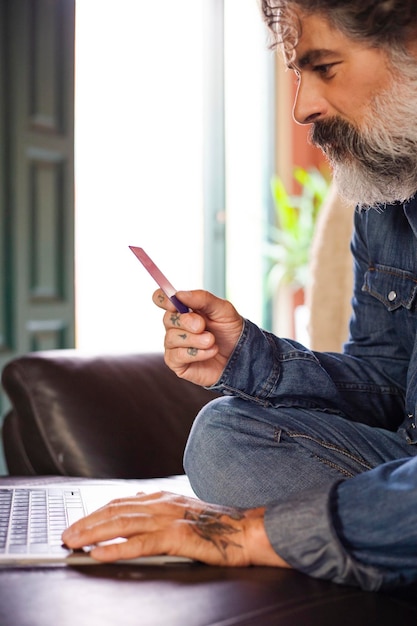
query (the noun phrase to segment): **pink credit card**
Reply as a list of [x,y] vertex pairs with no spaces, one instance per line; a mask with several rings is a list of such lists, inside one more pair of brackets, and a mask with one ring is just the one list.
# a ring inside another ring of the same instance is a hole
[[172,285],[165,276],[142,248],[134,246],[128,246],[148,272],[153,278],[169,299],[180,313],[186,313],[191,310],[181,302],[176,296],[176,291]]

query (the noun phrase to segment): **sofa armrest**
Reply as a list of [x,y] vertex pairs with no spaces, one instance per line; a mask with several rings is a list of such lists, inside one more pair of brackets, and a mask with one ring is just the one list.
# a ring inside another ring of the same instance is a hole
[[182,455],[191,425],[200,408],[215,396],[213,393],[180,379],[165,365],[162,354],[84,355],[74,350],[56,350],[28,354],[9,362],[2,372],[2,384],[13,406],[3,426],[3,442],[8,470],[14,474],[48,474],[93,477],[150,478],[182,473]]

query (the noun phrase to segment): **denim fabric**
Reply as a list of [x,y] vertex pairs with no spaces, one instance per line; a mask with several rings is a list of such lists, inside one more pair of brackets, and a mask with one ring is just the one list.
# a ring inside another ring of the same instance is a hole
[[313,352],[292,340],[279,338],[246,321],[241,338],[215,388],[226,395],[203,409],[192,430],[185,454],[185,468],[198,495],[209,500],[246,507],[267,505],[266,530],[275,550],[291,564],[310,575],[372,589],[417,580],[417,435],[416,420],[417,384],[417,202],[414,198],[408,202],[355,214],[355,229],[352,244],[355,266],[355,281],[350,335],[342,354]]

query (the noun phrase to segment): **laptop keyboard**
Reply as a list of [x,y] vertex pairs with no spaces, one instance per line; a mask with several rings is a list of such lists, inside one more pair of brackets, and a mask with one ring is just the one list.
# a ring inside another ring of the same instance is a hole
[[0,554],[29,554],[39,553],[44,554],[59,553],[68,554],[70,551],[63,547],[61,537],[63,530],[70,524],[83,516],[84,512],[80,493],[76,490],[60,489],[34,489],[17,488],[13,489],[0,489]]

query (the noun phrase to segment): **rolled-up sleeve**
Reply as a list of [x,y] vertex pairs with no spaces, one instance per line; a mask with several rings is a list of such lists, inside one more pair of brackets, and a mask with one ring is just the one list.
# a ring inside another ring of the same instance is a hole
[[378,590],[382,584],[382,576],[375,568],[365,566],[354,560],[344,547],[335,529],[332,510],[336,485],[327,490],[307,492],[301,496],[288,499],[284,502],[268,507],[265,516],[265,528],[271,544],[279,555],[295,569],[313,577],[330,580],[337,583],[357,586],[369,590]]
[[324,488],[302,493],[266,508],[265,528],[270,541],[276,552],[294,568],[314,577],[331,580],[337,583],[358,586],[365,590],[374,591],[381,588],[406,584],[417,580],[417,457],[387,463],[355,477]]

